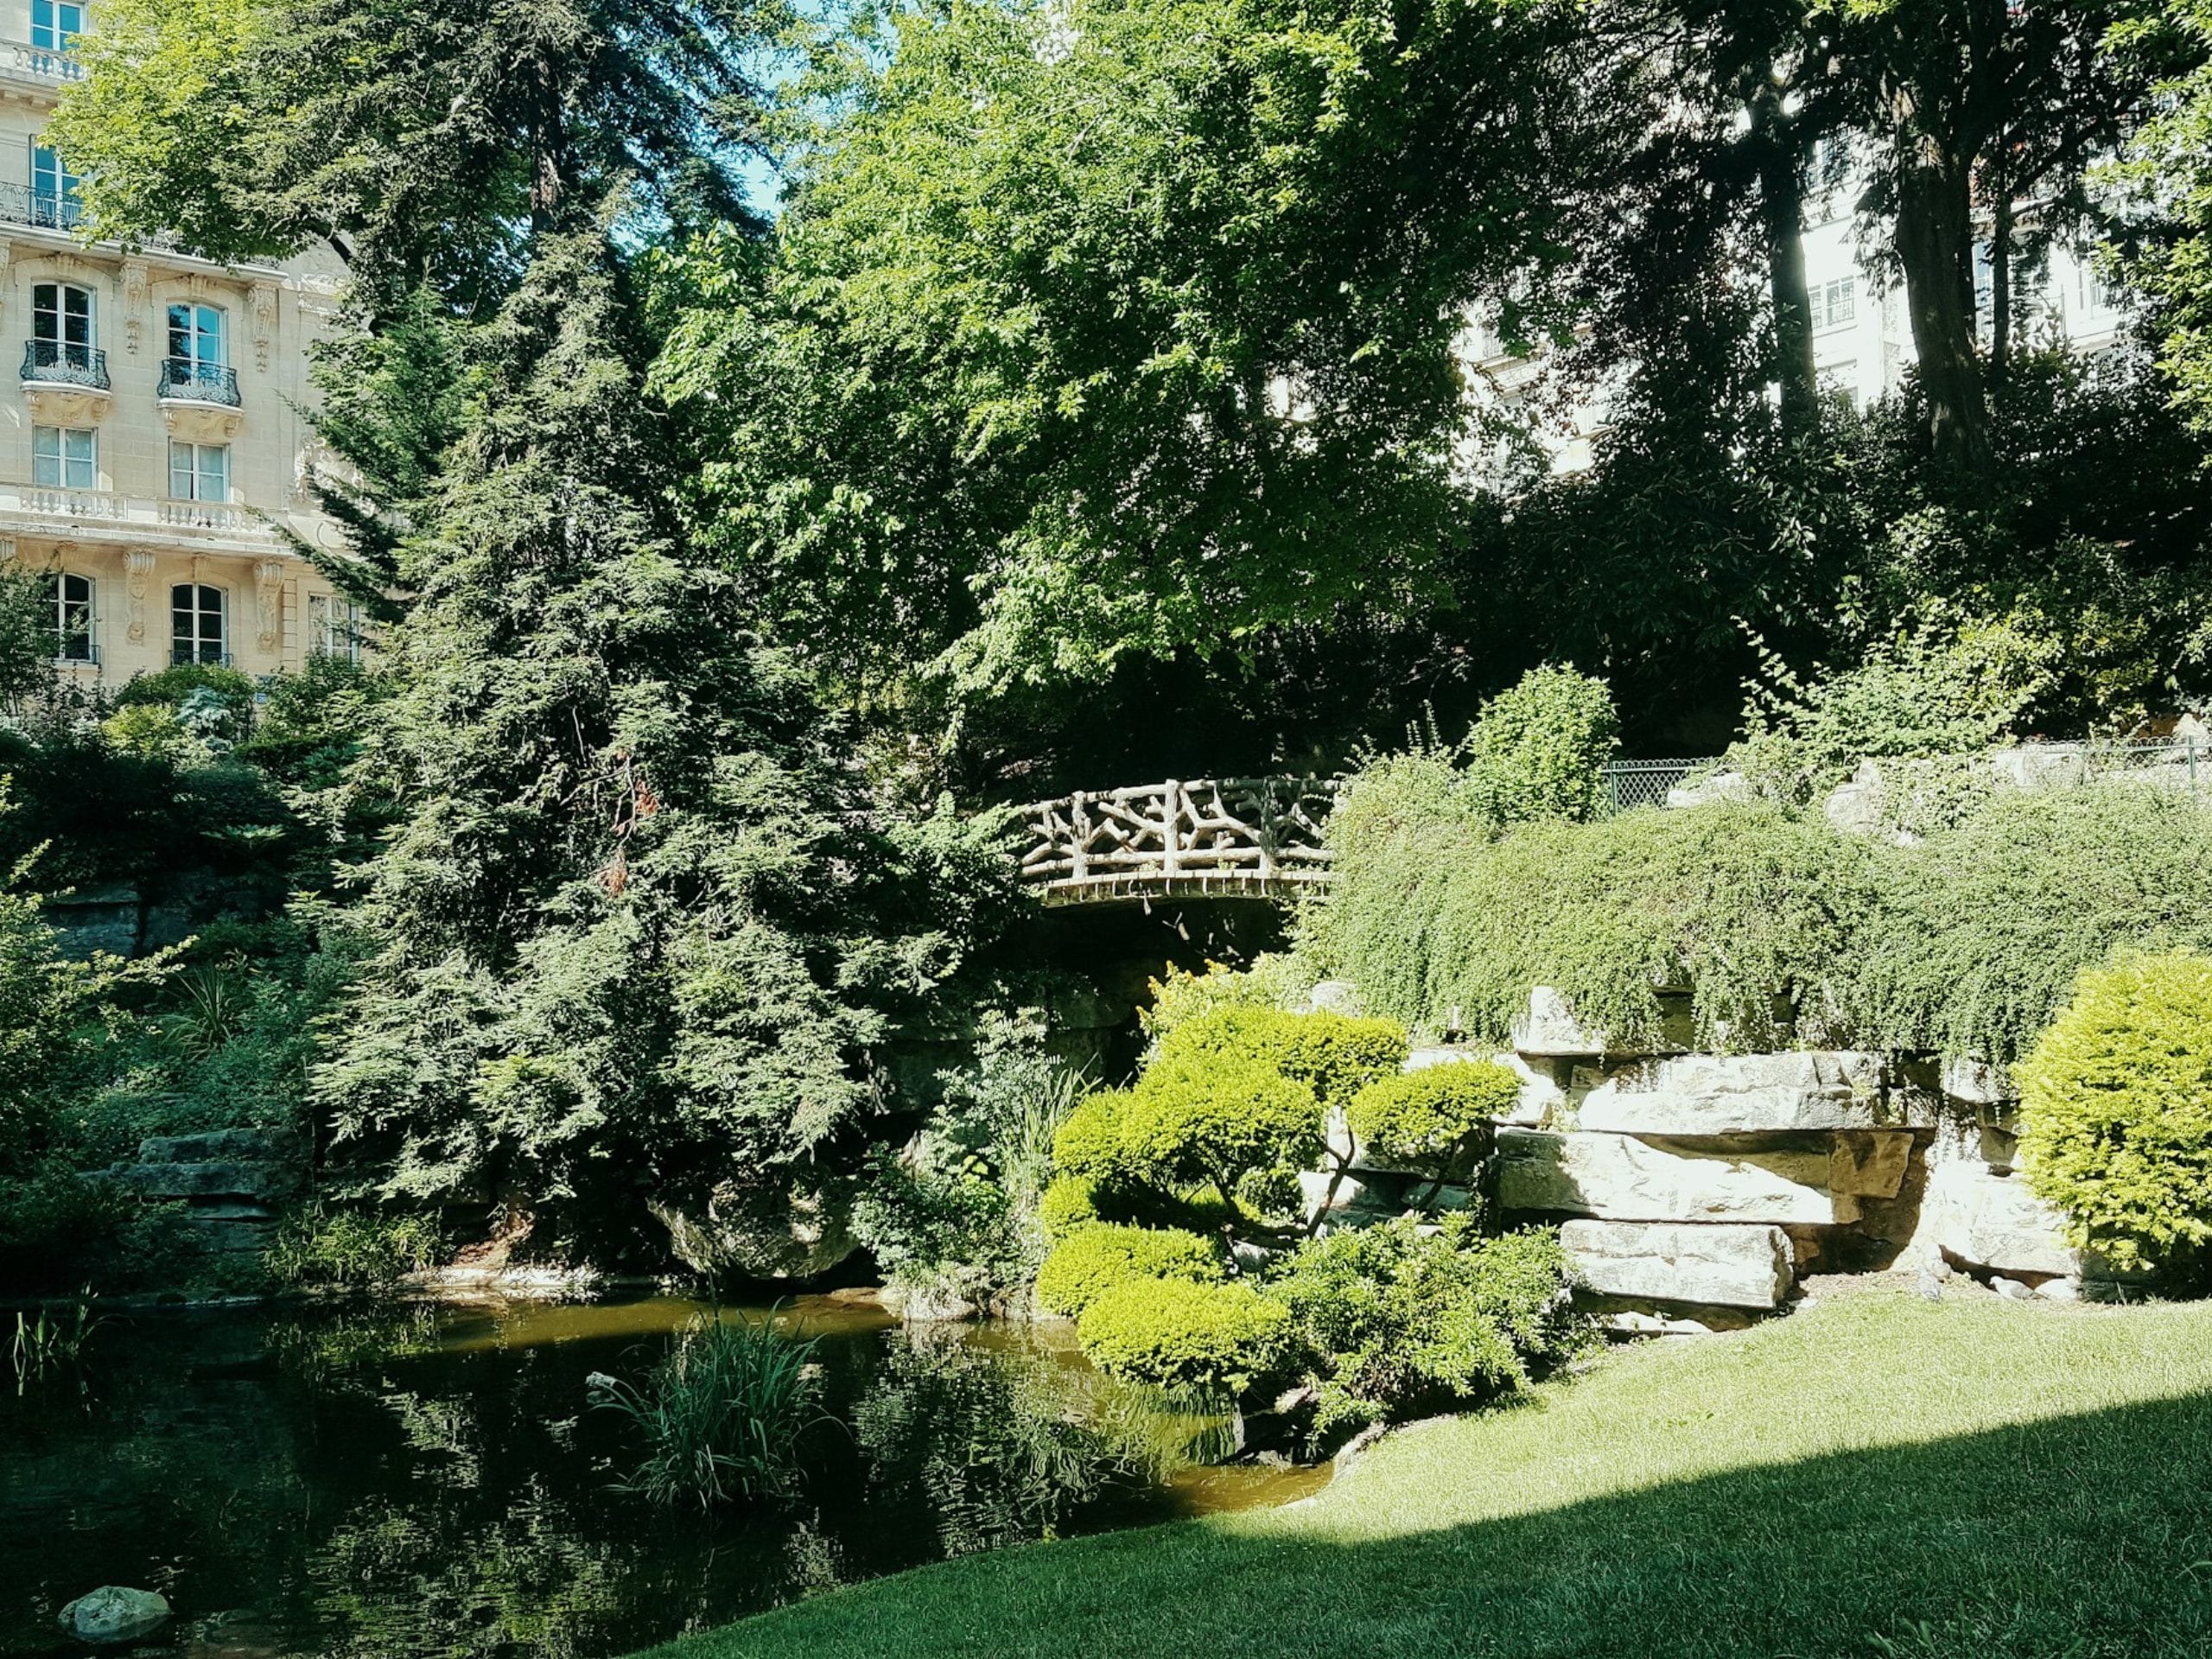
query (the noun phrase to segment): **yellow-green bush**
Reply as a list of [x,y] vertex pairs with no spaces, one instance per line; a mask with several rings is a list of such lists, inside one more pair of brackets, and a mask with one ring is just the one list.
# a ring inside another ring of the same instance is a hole
[[1085,1352],[1103,1370],[1122,1379],[1165,1387],[1239,1392],[1285,1362],[1290,1346],[1291,1317],[1284,1305],[1241,1283],[1205,1284],[1185,1280],[1131,1280],[1106,1290],[1091,1301],[1078,1319],[1077,1332]]
[[1052,1147],[1054,1168],[1062,1174],[1085,1177],[1095,1182],[1112,1178],[1121,1172],[1124,1162],[1120,1142],[1120,1113],[1128,1097],[1126,1090],[1098,1090],[1082,1100],[1055,1132]]
[[1099,1208],[1100,1185],[1087,1176],[1064,1173],[1051,1179],[1039,1198],[1037,1212],[1038,1222],[1047,1240],[1058,1242],[1082,1227],[1102,1219]]
[[1160,1042],[1155,1065],[1249,1060],[1264,1064],[1311,1089],[1325,1110],[1344,1106],[1361,1087],[1400,1070],[1409,1049],[1405,1027],[1395,1020],[1352,1017],[1328,1012],[1300,1013],[1232,1003],[1220,1006],[1180,1025]]
[[2212,1240],[2212,958],[2193,954],[2133,957],[2082,974],[2073,999],[2013,1071],[2021,1090],[2021,1156],[2031,1189],[2066,1213],[2073,1243],[2094,1249],[2123,1268],[2197,1266]]
[[1224,1265],[1218,1247],[1196,1234],[1178,1229],[1138,1227],[1101,1222],[1077,1228],[1058,1243],[1047,1257],[1035,1281],[1038,1298],[1044,1306],[1064,1315],[1078,1316],[1104,1291],[1126,1281],[1141,1279],[1178,1279],[1198,1282],[1217,1282],[1224,1277]]
[[1115,1140],[1121,1164],[1107,1173],[1164,1188],[1205,1182],[1232,1201],[1247,1174],[1296,1169],[1309,1166],[1320,1154],[1323,1116],[1313,1090],[1255,1058],[1224,1056],[1217,1059],[1161,1058],[1149,1068],[1117,1108]]
[[1219,1007],[1233,1005],[1283,1009],[1303,999],[1316,981],[1309,967],[1295,955],[1270,953],[1258,957],[1248,969],[1237,970],[1218,962],[1209,962],[1201,974],[1170,966],[1164,976],[1150,982],[1151,1006],[1140,1011],[1139,1020],[1147,1035],[1157,1042],[1182,1025]]
[[1346,1109],[1346,1123],[1355,1140],[1396,1160],[1421,1169],[1440,1170],[1463,1157],[1485,1151],[1492,1118],[1511,1111],[1518,1101],[1521,1079],[1512,1069],[1491,1060],[1452,1062],[1381,1078],[1361,1090]]

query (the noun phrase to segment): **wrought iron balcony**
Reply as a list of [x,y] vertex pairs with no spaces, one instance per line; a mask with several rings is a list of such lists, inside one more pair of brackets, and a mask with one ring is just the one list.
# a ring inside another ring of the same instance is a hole
[[227,366],[170,356],[162,361],[156,394],[162,399],[182,399],[238,408],[242,404],[236,371]]
[[104,351],[81,343],[36,339],[28,341],[20,378],[26,383],[81,386],[105,392],[111,389]]
[[22,185],[0,184],[0,220],[50,230],[74,232],[82,219],[82,201],[73,194],[46,191]]

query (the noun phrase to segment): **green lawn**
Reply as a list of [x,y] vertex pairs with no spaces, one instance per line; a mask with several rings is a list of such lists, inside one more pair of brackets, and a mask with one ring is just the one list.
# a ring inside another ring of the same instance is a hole
[[1423,1425],[1391,1438],[1309,1503],[972,1557],[846,1589],[657,1650],[683,1659],[944,1655],[1054,1656],[1054,1659],[1407,1659],[1410,1656],[1737,1656],[1769,1659],[1853,1655],[2074,1659],[2212,1655],[2212,1305],[2108,1308],[1918,1298],[1883,1289],[1832,1300],[1749,1333],[1617,1352],[1578,1381],[1546,1387],[1533,1408]]

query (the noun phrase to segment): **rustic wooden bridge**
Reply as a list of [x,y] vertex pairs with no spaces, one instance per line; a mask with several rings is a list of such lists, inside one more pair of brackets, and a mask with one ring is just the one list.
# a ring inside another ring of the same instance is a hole
[[1335,796],[1334,780],[1313,778],[1268,778],[1173,781],[1102,792],[1084,792],[1034,804],[1027,810],[1028,836],[1020,867],[1022,878],[1049,906],[1185,897],[1291,899],[1315,892],[1327,881],[1329,857],[1321,827]]

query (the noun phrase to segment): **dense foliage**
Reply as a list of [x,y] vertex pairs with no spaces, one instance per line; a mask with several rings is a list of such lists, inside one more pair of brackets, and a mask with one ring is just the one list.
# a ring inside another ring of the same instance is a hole
[[1515,1391],[1576,1350],[1586,1332],[1571,1310],[1566,1262],[1555,1234],[1533,1230],[1484,1237],[1472,1217],[1456,1214],[1431,1227],[1408,1217],[1379,1226],[1337,1231],[1304,1243],[1268,1284],[1295,1320],[1317,1400],[1314,1431],[1324,1434],[1341,1424],[1410,1415]]
[[1490,1061],[1458,1060],[1392,1075],[1367,1084],[1352,1097],[1344,1113],[1346,1127],[1357,1143],[1395,1163],[1442,1177],[1467,1170],[1488,1153],[1491,1119],[1510,1113],[1518,1100],[1522,1080],[1510,1066]]
[[1178,1278],[1128,1278],[1102,1291],[1085,1308],[1077,1325],[1086,1355],[1110,1376],[1165,1388],[1236,1395],[1281,1365],[1287,1356],[1291,1337],[1289,1313],[1281,1304],[1241,1281],[1217,1284]]
[[2031,1188],[2062,1212],[2071,1240],[2123,1269],[2202,1274],[2212,1235],[2212,959],[2199,954],[2135,955],[2082,974],[2075,995],[2013,1071],[2021,1090],[2021,1155]]
[[1038,1302],[1056,1313],[1076,1318],[1108,1290],[1128,1281],[1144,1279],[1214,1282],[1224,1277],[1221,1253],[1215,1244],[1194,1233],[1171,1228],[1147,1228],[1100,1222],[1079,1228],[1056,1246],[1036,1279]]

